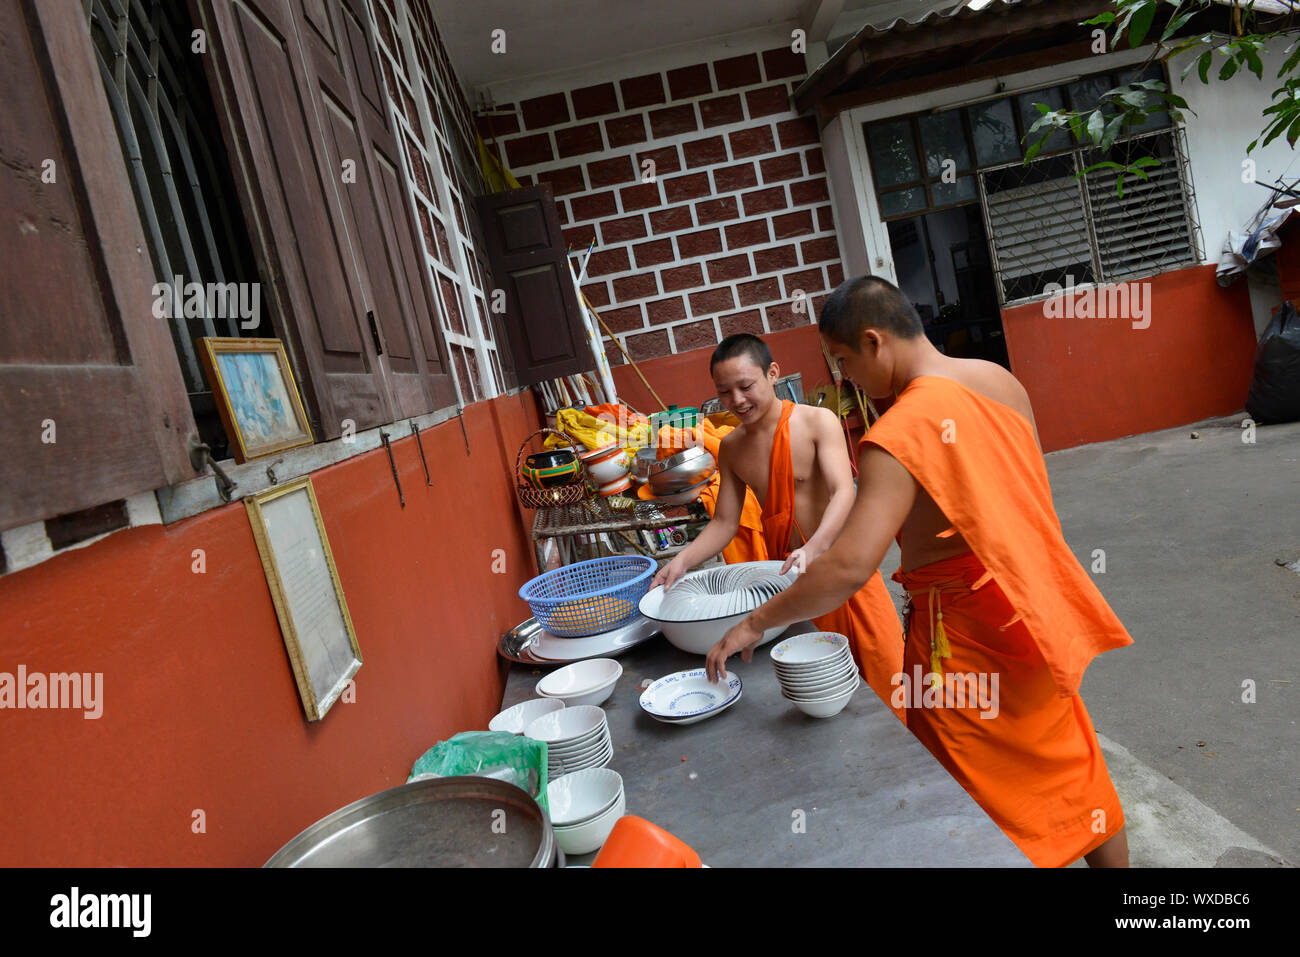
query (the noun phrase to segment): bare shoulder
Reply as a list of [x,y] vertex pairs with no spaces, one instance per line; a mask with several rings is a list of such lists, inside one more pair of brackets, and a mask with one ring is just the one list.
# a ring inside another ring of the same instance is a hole
[[792,413],[792,423],[797,424],[801,430],[806,430],[814,434],[831,430],[838,432],[839,423],[836,414],[828,409],[798,403]]
[[1027,391],[1011,372],[999,364],[983,360],[967,359],[961,360],[961,372],[960,381],[975,391],[1019,411],[1032,422],[1033,418],[1032,408]]

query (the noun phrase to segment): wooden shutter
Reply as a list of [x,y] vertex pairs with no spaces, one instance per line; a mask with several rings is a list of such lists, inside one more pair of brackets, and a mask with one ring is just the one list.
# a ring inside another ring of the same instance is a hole
[[0,58],[0,82],[8,93],[0,118],[0,207],[6,212],[6,228],[0,231],[0,259],[6,272],[0,297],[0,411],[6,433],[0,463],[0,528],[8,528],[95,506],[193,477],[185,440],[195,429],[167,322],[153,317],[152,266],[81,4],[0,0],[0,36],[5,37],[5,55]]
[[476,198],[494,283],[506,293],[505,329],[518,382],[526,386],[547,379],[591,370],[595,363],[576,297],[550,183],[537,185]]
[[361,429],[452,403],[453,391],[435,328],[429,294],[419,263],[387,106],[378,83],[368,22],[358,0],[343,5],[337,0],[197,0],[197,19],[208,31],[210,51],[207,61],[246,216],[256,226],[258,267],[273,287],[279,327],[305,372],[323,435],[336,438],[349,418]]

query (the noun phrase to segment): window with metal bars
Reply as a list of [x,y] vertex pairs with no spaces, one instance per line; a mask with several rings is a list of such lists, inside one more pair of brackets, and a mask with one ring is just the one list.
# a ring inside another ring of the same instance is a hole
[[[162,0],[86,0],[91,36],[146,237],[156,278],[167,285],[257,283],[258,277],[201,58],[192,48],[192,27],[185,4]],[[218,459],[227,457],[227,438],[198,358],[194,341],[201,336],[274,336],[266,310],[261,310],[255,326],[205,296],[200,315],[173,315],[158,321],[168,322],[201,440],[209,444]]]
[[[1023,163],[1026,133],[1040,115],[1035,103],[1058,109],[1091,110],[1105,91],[1138,79],[1166,79],[1159,65],[1080,78],[1056,86],[979,103],[869,123],[864,131],[881,217],[886,222],[906,220],[925,213],[975,203],[981,204],[1003,305],[1042,295],[1048,286],[1108,282],[1199,262],[1198,230],[1184,134],[1165,114],[1154,114],[1106,152],[1076,146],[1066,131],[1052,132],[1035,162]],[[1147,169],[1149,180],[1125,177],[1123,195],[1117,195],[1115,169],[1079,173],[1106,159],[1124,164],[1141,156],[1154,156],[1162,165]]]

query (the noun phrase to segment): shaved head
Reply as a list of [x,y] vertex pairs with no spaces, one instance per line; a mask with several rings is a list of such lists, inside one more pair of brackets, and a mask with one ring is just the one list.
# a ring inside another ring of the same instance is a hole
[[819,319],[819,331],[830,340],[857,348],[863,332],[869,328],[883,330],[900,339],[913,339],[924,334],[924,327],[915,309],[898,288],[883,278],[868,275],[845,281],[832,292],[822,307]]

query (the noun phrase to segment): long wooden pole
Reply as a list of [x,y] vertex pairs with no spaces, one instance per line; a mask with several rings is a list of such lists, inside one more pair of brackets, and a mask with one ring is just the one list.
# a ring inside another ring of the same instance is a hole
[[668,407],[649,383],[634,360],[630,356],[624,347],[586,297],[585,293],[581,293],[583,302],[590,311],[594,314],[607,335],[617,344],[625,359],[631,366],[654,399],[660,406],[662,411],[667,411]]

